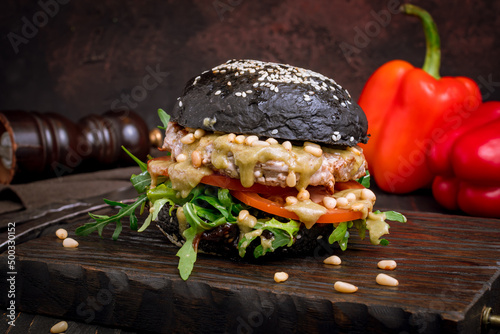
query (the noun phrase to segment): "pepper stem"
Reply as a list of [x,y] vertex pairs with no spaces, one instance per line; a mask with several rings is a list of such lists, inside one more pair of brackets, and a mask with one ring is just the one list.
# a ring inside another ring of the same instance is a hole
[[406,14],[419,17],[423,25],[426,42],[426,54],[424,64],[422,69],[435,78],[439,80],[440,76],[439,71],[441,58],[440,41],[437,26],[429,13],[423,9],[417,6],[409,4],[403,4],[399,9]]

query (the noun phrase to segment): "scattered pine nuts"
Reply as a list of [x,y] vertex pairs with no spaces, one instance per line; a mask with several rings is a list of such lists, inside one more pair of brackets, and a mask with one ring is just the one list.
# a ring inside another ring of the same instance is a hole
[[334,285],[334,289],[339,292],[344,293],[353,293],[357,291],[358,289],[359,288],[349,283],[344,282],[340,281],[336,281]]
[[193,144],[196,139],[193,133],[188,133],[188,134],[181,138],[180,141],[183,144]]
[[275,282],[279,283],[284,282],[288,279],[289,275],[285,272],[277,272],[274,274],[274,278]]
[[229,135],[228,133],[227,140],[231,143],[235,141],[236,135],[234,133],[230,133]]
[[298,200],[303,201],[310,199],[310,192],[305,189],[301,189],[298,194],[297,197]]
[[62,240],[66,239],[68,237],[68,233],[65,229],[61,228],[59,229],[55,232],[55,233],[58,238]]
[[192,152],[191,157],[192,163],[194,167],[200,167],[202,163],[202,159],[200,151],[195,150],[195,151]]
[[79,243],[75,240],[72,238],[67,238],[63,240],[63,246],[67,248],[77,248],[79,245]]
[[290,141],[286,141],[282,143],[282,145],[286,150],[291,151],[292,149],[292,145]]
[[323,203],[326,208],[329,209],[334,209],[336,206],[337,202],[335,198],[329,196],[325,196],[323,199]]
[[266,142],[267,142],[272,145],[274,144],[278,144],[278,141],[276,139],[272,138],[268,138],[267,140],[266,138]]
[[61,333],[65,332],[68,328],[68,323],[65,321],[61,321],[57,323],[50,329],[50,333]]
[[386,270],[394,270],[397,266],[397,265],[396,261],[392,260],[382,260],[377,263],[378,268]]
[[341,264],[341,260],[338,256],[334,255],[332,255],[324,260],[323,262],[326,264],[336,265],[340,265]]
[[185,154],[181,153],[182,154],[177,155],[176,159],[178,163],[179,162],[183,162],[187,160],[187,156]]
[[376,282],[380,285],[389,286],[398,286],[399,284],[398,280],[388,275],[384,274],[380,273],[382,274],[378,274],[376,278]]
[[289,172],[286,178],[286,183],[288,187],[295,187],[297,182],[296,175],[294,171],[290,171],[292,172]]

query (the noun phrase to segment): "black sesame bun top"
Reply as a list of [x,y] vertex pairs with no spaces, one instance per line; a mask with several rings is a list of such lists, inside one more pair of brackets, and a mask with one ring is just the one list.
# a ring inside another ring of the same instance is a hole
[[231,60],[190,80],[184,90],[184,94],[178,100],[172,112],[172,120],[183,126],[221,132],[262,136],[294,141],[310,141],[334,145],[353,146],[359,143],[366,143],[368,139],[367,134],[368,123],[364,112],[351,98],[348,92],[333,80],[313,71],[287,65],[253,60]]

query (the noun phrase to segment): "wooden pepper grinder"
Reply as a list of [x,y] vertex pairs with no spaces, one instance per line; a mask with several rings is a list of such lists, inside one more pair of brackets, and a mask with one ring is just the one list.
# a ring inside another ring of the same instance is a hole
[[0,112],[0,182],[4,184],[29,181],[45,177],[58,177],[78,171],[85,171],[102,169],[120,165],[130,165],[133,161],[120,146],[127,148],[130,152],[144,162],[152,146],[161,146],[162,136],[158,128],[149,132],[147,125],[141,117],[132,111],[110,111],[100,115],[89,115],[74,123],[60,114],[19,111]]

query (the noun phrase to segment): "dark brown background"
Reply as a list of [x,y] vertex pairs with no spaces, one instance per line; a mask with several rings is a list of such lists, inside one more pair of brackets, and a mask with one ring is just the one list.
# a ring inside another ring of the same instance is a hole
[[[232,58],[251,58],[288,63],[317,71],[334,78],[349,90],[354,98],[358,98],[364,83],[373,71],[388,60],[399,58],[407,60],[417,66],[422,66],[425,49],[423,32],[418,19],[388,12],[389,7],[402,2],[381,0],[310,1],[304,0],[274,1],[225,0],[155,1],[110,0],[90,1],[59,0],[67,3],[54,6],[55,0],[27,1],[7,0],[0,5],[1,53],[0,66],[0,110],[14,109],[63,112],[75,121],[86,114],[127,107],[124,96],[131,95],[129,105],[141,113],[151,126],[158,124],[156,109],[160,107],[169,110],[188,79],[202,71]],[[429,10],[437,22],[442,40],[442,75],[456,76],[463,75],[477,80],[486,100],[500,100],[500,74],[498,68],[500,56],[500,1],[412,1]],[[15,49],[9,39],[16,35],[24,39],[23,26],[35,19],[46,22]],[[148,68],[162,72],[159,85],[148,76]],[[356,52],[346,56],[340,45],[356,47]],[[48,6],[47,22],[43,21],[42,5]]]

